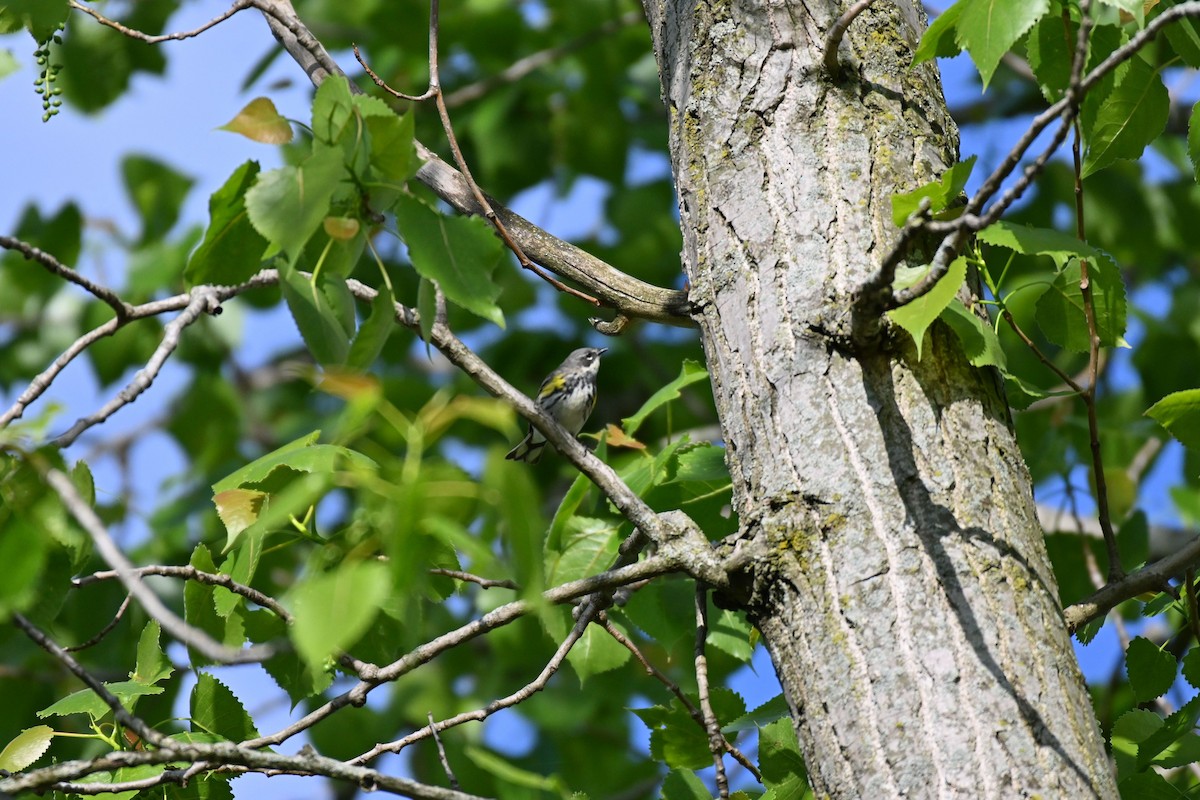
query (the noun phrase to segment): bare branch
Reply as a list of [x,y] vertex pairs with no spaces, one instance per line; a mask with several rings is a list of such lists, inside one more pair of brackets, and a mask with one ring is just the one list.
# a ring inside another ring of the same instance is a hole
[[858,0],[843,13],[829,30],[826,39],[824,53],[824,65],[826,73],[834,78],[839,72],[838,49],[845,33],[854,19],[872,5],[876,0]]
[[723,760],[724,749],[724,738],[712,706],[708,680],[706,650],[706,642],[708,633],[707,588],[697,581],[695,592],[696,628],[695,649],[695,668],[700,708],[702,714],[715,769],[715,780],[720,798],[725,799],[729,797],[729,788]]
[[[484,200],[530,260],[583,287],[603,305],[615,309],[625,316],[685,327],[694,327],[687,293],[654,286],[632,277],[581,249],[554,236],[499,204],[485,193]],[[279,0],[254,0],[255,7],[262,11],[275,37],[318,87],[329,75],[345,75],[298,18],[290,4]],[[419,158],[424,162],[415,177],[460,213],[486,215],[464,176],[419,142],[414,142]]]
[[589,603],[582,610],[572,629],[536,678],[517,691],[503,698],[494,700],[483,708],[461,713],[441,722],[433,723],[393,742],[378,744],[370,750],[350,760],[351,764],[360,765],[371,761],[385,753],[397,753],[412,744],[435,735],[439,732],[473,721],[481,722],[497,712],[521,703],[543,689],[561,666],[570,650],[578,641],[599,612],[599,607]]
[[[279,744],[347,705],[362,705],[371,691],[383,683],[395,680],[429,662],[443,653],[535,611],[537,604],[522,600],[503,605],[456,629],[448,632],[416,648],[383,668],[364,664],[359,669],[360,683],[317,708],[297,721],[275,733],[242,743],[248,747],[259,747]],[[681,570],[681,564],[674,554],[659,554],[629,565],[565,584],[543,592],[542,601],[554,604],[565,603],[593,593],[626,585],[648,578]]]
[[26,408],[46,391],[57,376],[77,357],[96,341],[110,335],[129,322],[187,308],[198,292],[213,292],[218,301],[223,301],[240,294],[250,289],[278,283],[278,275],[273,271],[263,271],[239,286],[219,287],[195,287],[191,292],[131,307],[124,320],[112,319],[80,337],[45,370],[33,379],[17,400],[0,418],[0,427],[4,427],[24,414]]
[[[254,603],[270,610],[284,621],[290,624],[293,616],[275,599],[253,588],[236,582],[228,575],[204,572],[190,565],[179,566],[157,565],[133,568],[132,572],[140,577],[150,575],[172,577],[222,587],[242,596]],[[81,588],[98,582],[121,578],[120,574],[114,570],[97,572],[90,575],[72,580],[72,587]]]
[[179,345],[181,335],[184,329],[195,322],[204,314],[220,314],[220,300],[212,287],[202,286],[192,289],[190,302],[175,320],[165,326],[162,340],[147,363],[121,391],[98,411],[77,421],[71,428],[56,439],[55,443],[61,447],[68,447],[87,429],[106,420],[119,409],[132,402],[153,383],[167,359]]
[[132,598],[130,595],[126,595],[112,619],[95,635],[83,643],[63,648],[67,652],[78,652],[89,648],[97,644],[114,629],[121,619],[131,603]]
[[430,574],[443,576],[466,582],[477,584],[484,589],[495,588],[502,588],[515,590],[520,588],[513,580],[499,580],[483,578],[463,571],[439,568],[428,569]]
[[105,17],[93,9],[75,0],[69,0],[69,6],[74,9],[90,16],[102,25],[111,28],[128,37],[150,44],[155,44],[168,41],[180,41],[197,36],[223,22],[239,12],[255,5],[254,0],[236,0],[230,9],[206,23],[194,29],[182,32],[160,35],[149,35],[125,26],[120,23]]
[[1173,554],[1128,574],[1119,581],[1109,583],[1086,599],[1067,607],[1064,611],[1064,619],[1069,630],[1073,632],[1090,621],[1103,615],[1122,602],[1149,591],[1161,591],[1164,584],[1200,564],[1200,539],[1195,539]]
[[427,716],[439,756],[439,760],[447,777],[451,788],[455,789],[459,789],[459,784],[455,775],[451,767],[444,747],[438,732],[432,712],[428,712]]
[[128,592],[136,599],[146,612],[174,637],[213,661],[225,663],[240,663],[259,662],[271,656],[276,650],[273,646],[255,645],[239,650],[228,647],[215,640],[205,632],[189,625],[164,605],[157,595],[144,584],[134,568],[109,535],[102,521],[86,501],[82,498],[69,478],[57,469],[48,469],[45,474],[46,481],[57,493],[70,513],[91,537],[98,553],[115,571]]
[[0,235],[0,247],[22,253],[28,259],[36,262],[52,273],[59,276],[72,283],[76,284],[113,308],[120,323],[130,316],[131,306],[125,302],[113,291],[90,280],[71,268],[63,264],[51,255],[27,243],[12,237]]
[[122,725],[136,733],[141,739],[156,745],[170,744],[170,740],[130,713],[116,696],[112,694],[104,684],[90,674],[64,649],[51,640],[47,635],[21,614],[15,612],[12,617],[14,624],[34,642],[53,656],[100,698],[112,711],[116,720]]
[[[141,765],[188,762],[194,765],[185,772],[190,773],[213,769],[236,772],[252,771],[270,774],[320,775],[353,784],[367,791],[381,791],[418,800],[487,800],[478,796],[400,778],[319,755],[310,748],[304,748],[297,756],[258,751],[227,742],[209,744],[180,742],[163,738],[163,745],[155,749],[118,751],[92,759],[61,762],[41,769],[28,771],[0,779],[0,793],[14,795],[28,791],[39,791],[94,773]],[[162,782],[175,782],[174,774]],[[113,784],[99,784],[109,790]]]
[[[679,685],[651,663],[643,652],[611,622],[606,613],[602,612],[599,617],[599,622],[613,639],[630,651],[633,656],[642,666],[646,673],[657,680],[678,699],[689,715],[707,733],[707,726],[703,714],[691,701]],[[748,757],[722,734],[723,747],[736,761],[746,769],[762,784],[763,780],[761,773]]]

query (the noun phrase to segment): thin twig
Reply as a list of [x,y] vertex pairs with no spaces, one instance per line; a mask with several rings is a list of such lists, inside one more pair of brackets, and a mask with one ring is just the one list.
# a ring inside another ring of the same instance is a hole
[[[695,310],[686,291],[666,289],[638,280],[578,247],[549,234],[543,229],[488,197],[488,202],[526,254],[535,262],[585,287],[606,306],[615,309],[622,317],[645,319],[676,326],[697,327],[692,315]],[[331,75],[346,76],[298,18],[290,4],[277,0],[255,0],[255,6],[262,11],[273,34],[316,87]],[[423,162],[415,178],[457,211],[464,214],[484,214],[464,176],[419,141],[413,141],[419,158]],[[596,326],[601,332],[615,333],[612,327]],[[351,91],[357,91],[357,85],[350,83]]]
[[606,21],[596,28],[565,43],[548,48],[519,59],[503,70],[445,95],[446,106],[453,108],[482,97],[500,86],[516,82],[542,67],[564,56],[582,49],[602,38],[634,25],[645,22],[643,10],[628,11],[615,19]]
[[832,77],[837,75],[839,71],[838,50],[844,35],[855,18],[872,5],[876,0],[858,0],[842,14],[830,29],[826,38],[824,53],[824,64],[826,73]]
[[[1099,523],[1103,532],[1108,564],[1107,582],[1119,581],[1124,575],[1115,532],[1112,525],[1099,431],[1096,397],[1098,382],[1101,345],[1097,324],[1094,296],[1091,287],[1088,259],[1080,259],[1080,288],[1089,338],[1088,385],[1081,395],[1087,414],[1093,475]],[[1081,81],[1088,48],[1088,39],[1093,22],[1090,12],[1090,0],[1082,0],[1080,4],[1081,19],[1074,50],[1070,83],[1067,96],[1073,100],[1072,111],[1077,112],[1082,99]],[[1073,118],[1072,160],[1073,164],[1076,226],[1076,236],[1082,242],[1086,242],[1084,198],[1082,182],[1082,132],[1077,114]],[[1063,15],[1064,35],[1070,40],[1070,16],[1064,8]]]
[[[132,572],[140,577],[149,575],[171,577],[221,587],[241,596],[262,607],[268,609],[285,622],[291,624],[293,617],[278,601],[254,588],[236,582],[229,575],[204,572],[191,565],[176,566],[166,565],[153,565],[133,568]],[[72,587],[80,588],[99,582],[120,578],[120,574],[115,570],[98,572],[72,580]]]
[[[456,629],[445,633],[423,644],[386,666],[363,665],[359,672],[360,682],[281,730],[243,743],[247,747],[259,747],[276,745],[307,729],[346,705],[362,706],[371,691],[381,684],[395,680],[430,662],[439,655],[535,611],[540,605],[523,599],[503,605]],[[680,565],[676,557],[661,553],[633,564],[558,586],[542,593],[541,602],[553,604],[566,603],[581,597],[678,570]]]
[[459,789],[459,784],[455,775],[451,767],[444,747],[438,732],[438,730],[431,710],[427,715],[432,736],[435,742],[439,756],[439,760],[448,779],[451,788],[455,789]]
[[[613,639],[630,651],[633,656],[642,666],[646,673],[657,680],[676,697],[692,719],[707,733],[706,723],[703,715],[678,684],[651,663],[641,649],[616,627],[606,613],[601,612],[598,621]],[[761,773],[749,758],[722,734],[723,747],[736,761],[746,769],[762,784],[763,780]]]
[[439,0],[430,0],[429,45],[429,86],[426,92],[418,96],[406,95],[388,86],[366,63],[356,47],[355,57],[378,86],[396,97],[407,100],[416,101],[432,98],[435,102],[441,123],[456,164],[479,208],[505,244],[516,257],[521,267],[534,273],[559,291],[573,296],[597,306],[602,304],[597,298],[566,285],[531,260],[509,232],[474,179],[458,144],[441,87],[438,62],[438,36]]
[[121,582],[147,613],[174,637],[212,661],[224,663],[248,663],[262,661],[276,653],[276,647],[268,645],[253,645],[243,649],[230,648],[215,640],[207,633],[188,624],[167,607],[150,588],[146,586],[132,565],[111,538],[101,519],[79,493],[66,475],[54,468],[45,471],[45,480],[58,495],[72,516],[90,536],[97,551],[106,563],[116,571]]
[[398,753],[408,746],[450,728],[474,721],[481,722],[499,711],[519,704],[543,689],[565,660],[567,655],[580,638],[600,610],[594,604],[588,603],[584,607],[571,630],[536,678],[517,691],[505,697],[494,700],[485,707],[461,713],[445,720],[428,725],[400,739],[391,742],[378,744],[368,751],[349,760],[349,764],[362,765],[385,753]]
[[158,746],[171,743],[168,738],[152,728],[125,708],[121,702],[104,684],[89,673],[63,648],[58,645],[34,624],[21,614],[15,612],[11,617],[15,625],[30,639],[53,656],[100,698],[112,711],[116,720],[123,726],[133,731],[143,740]]
[[97,644],[114,629],[121,619],[131,603],[132,595],[126,595],[112,619],[93,637],[82,643],[64,648],[64,652],[78,652],[89,648]]
[[150,44],[156,44],[168,41],[180,41],[197,36],[223,22],[241,11],[256,5],[255,0],[235,0],[231,8],[222,14],[194,29],[187,31],[161,35],[150,35],[125,26],[120,23],[105,17],[93,9],[75,0],[69,0],[69,6],[74,9],[90,16],[102,25],[111,28],[128,37]]
[[132,307],[110,289],[94,282],[67,266],[51,255],[25,242],[13,237],[0,235],[0,247],[22,253],[28,259],[37,263],[52,273],[79,286],[112,308],[116,315],[117,320],[123,322],[128,318]]
[[700,708],[702,714],[715,769],[715,781],[720,798],[724,800],[729,797],[729,788],[723,760],[724,748],[722,744],[724,739],[711,702],[707,670],[706,643],[708,631],[707,588],[697,581],[695,594],[696,628],[695,651],[695,667]]
[[68,447],[86,430],[105,421],[124,406],[132,402],[153,383],[168,358],[179,345],[182,331],[206,314],[220,314],[220,300],[212,287],[198,287],[192,290],[190,302],[178,316],[164,327],[163,338],[144,368],[138,371],[132,380],[111,400],[95,413],[79,419],[71,428],[54,440],[59,447]]
[[486,579],[463,571],[440,568],[433,568],[428,570],[430,574],[443,576],[466,582],[474,583],[485,589],[494,588],[501,588],[515,590],[520,589],[517,583],[511,580]]
[[1200,539],[1195,539],[1168,556],[1127,574],[1121,580],[1109,583],[1086,599],[1067,607],[1064,611],[1064,619],[1068,628],[1072,632],[1094,619],[1104,614],[1122,602],[1149,591],[1162,591],[1164,584],[1170,579],[1178,576],[1200,564]]
[[[1180,18],[1200,15],[1200,1],[1180,4],[1167,9],[1085,75],[1083,62],[1077,59],[1073,66],[1073,78],[1066,95],[1036,117],[1002,161],[988,177],[970,200],[964,213],[954,220],[942,222],[932,221],[924,226],[928,232],[945,236],[929,272],[921,282],[895,295],[888,307],[895,308],[925,294],[946,271],[966,239],[963,230],[977,231],[995,222],[1043,170],[1050,157],[1065,139],[1084,95],[1098,82],[1148,44],[1167,25]],[[1063,122],[1049,147],[1023,170],[1021,177],[984,213],[979,212],[997,192],[1044,129],[1056,118],[1061,118]],[[1079,39],[1086,48],[1086,35],[1093,23],[1086,10],[1091,3],[1085,3]],[[1076,52],[1087,52],[1077,44]]]

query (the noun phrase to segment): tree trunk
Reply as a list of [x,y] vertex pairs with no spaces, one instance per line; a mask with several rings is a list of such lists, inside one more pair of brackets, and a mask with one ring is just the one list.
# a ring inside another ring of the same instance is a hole
[[780,0],[646,0],[670,118],[671,148],[684,232],[684,262],[700,321],[744,536],[765,540],[775,558],[753,566],[746,605],[775,661],[817,797],[1116,797],[1116,789],[1091,705],[1063,623],[1056,586],[1035,514],[1030,479],[1018,450],[1001,385],[993,371],[973,368],[938,323],[919,363],[901,335],[868,350],[848,348],[854,291],[872,276],[898,233],[891,221],[890,196],[938,177],[957,155],[957,131],[946,107],[935,65],[908,68],[926,20],[918,2],[879,2],[854,22],[840,49],[843,76],[835,83],[823,68],[825,34],[845,6],[825,0],[789,4]]

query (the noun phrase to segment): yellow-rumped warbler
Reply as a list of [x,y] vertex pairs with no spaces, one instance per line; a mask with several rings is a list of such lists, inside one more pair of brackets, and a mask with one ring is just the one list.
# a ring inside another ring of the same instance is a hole
[[[607,348],[582,348],[574,351],[554,370],[543,380],[536,398],[537,404],[573,435],[579,434],[595,406],[598,367],[601,355],[607,352]],[[547,440],[531,424],[526,436],[506,455],[507,459],[537,464]]]

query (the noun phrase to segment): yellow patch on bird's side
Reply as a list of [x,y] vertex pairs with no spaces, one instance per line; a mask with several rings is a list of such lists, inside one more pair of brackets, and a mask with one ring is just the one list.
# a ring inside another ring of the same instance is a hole
[[538,399],[542,399],[565,387],[565,381],[562,375],[556,375],[546,381],[539,392]]

